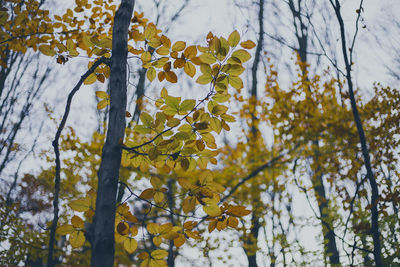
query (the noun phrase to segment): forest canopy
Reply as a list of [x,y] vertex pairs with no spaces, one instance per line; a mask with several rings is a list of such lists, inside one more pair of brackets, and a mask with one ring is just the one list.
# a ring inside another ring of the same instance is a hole
[[398,266],[400,262],[400,176],[399,172],[400,108],[398,39],[400,22],[394,11],[399,3],[367,3],[362,0],[221,1],[217,3],[192,1],[86,0],[65,1],[37,0],[3,0],[0,7],[0,266],[204,266],[382,266]]

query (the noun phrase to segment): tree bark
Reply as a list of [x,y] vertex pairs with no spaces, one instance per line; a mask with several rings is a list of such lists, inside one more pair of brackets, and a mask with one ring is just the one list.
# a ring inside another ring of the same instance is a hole
[[126,125],[125,118],[127,99],[127,83],[126,79],[127,75],[127,55],[128,29],[132,15],[135,0],[122,0],[119,8],[114,18],[110,80],[109,84],[110,88],[110,106],[108,127],[106,140],[102,152],[102,159],[98,175],[98,183],[96,205],[96,209],[94,219],[94,228],[92,247],[91,266],[113,267],[114,262],[115,240],[114,236],[116,205],[116,196],[118,187],[119,173],[122,152],[121,145],[124,135]]

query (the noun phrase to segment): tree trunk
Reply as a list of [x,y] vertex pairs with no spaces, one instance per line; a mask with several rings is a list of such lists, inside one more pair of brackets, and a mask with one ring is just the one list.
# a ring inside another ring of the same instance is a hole
[[122,0],[119,8],[115,15],[113,28],[112,47],[111,68],[109,85],[110,89],[110,105],[109,118],[106,141],[102,151],[102,159],[98,175],[98,183],[96,205],[94,220],[94,228],[92,248],[91,266],[96,266],[112,267],[114,263],[115,240],[114,236],[117,188],[118,188],[119,172],[122,152],[121,147],[121,142],[123,141],[126,124],[125,117],[127,98],[126,94],[127,86],[127,55],[128,29],[133,11],[134,4],[135,0]]
[[[373,173],[369,155],[369,151],[365,134],[361,119],[358,110],[354,94],[351,72],[352,63],[352,50],[354,46],[355,37],[356,37],[358,29],[358,20],[360,17],[360,13],[359,13],[356,25],[356,31],[353,40],[352,46],[349,50],[349,55],[346,46],[346,40],[344,22],[341,13],[341,7],[338,0],[335,1],[335,4],[330,0],[335,12],[340,28],[341,41],[342,51],[346,69],[346,77],[353,116],[355,121],[359,137],[362,153],[364,160],[364,165],[367,171],[367,175],[371,188],[371,230],[374,246],[373,253],[376,266],[378,267],[382,266],[381,249],[380,233],[378,221],[379,219],[379,215],[377,206],[379,198],[379,190]],[[363,1],[361,0],[358,13],[362,11],[362,5]]]
[[[319,153],[320,155],[318,137],[312,142],[315,147],[313,156],[313,160],[317,165],[315,172],[311,180],[314,190],[316,199],[317,199],[321,222],[324,241],[324,250],[326,255],[327,253],[331,265],[340,265],[339,254],[336,243],[334,229],[328,222],[326,212],[329,207],[329,199],[327,199],[324,185],[323,176],[319,162]],[[289,0],[288,4],[292,14],[296,37],[298,44],[297,52],[298,52],[302,63],[307,63],[308,35],[308,29],[307,25],[303,23],[303,19],[301,9],[301,4],[299,0],[298,3],[297,10],[293,1],[294,0]],[[303,70],[303,75],[305,74],[306,70]],[[312,90],[309,86],[307,90]]]

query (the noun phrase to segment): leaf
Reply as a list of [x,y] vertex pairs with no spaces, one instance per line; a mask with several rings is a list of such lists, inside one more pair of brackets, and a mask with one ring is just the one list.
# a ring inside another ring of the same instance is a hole
[[235,47],[239,42],[240,40],[240,36],[239,34],[236,30],[230,34],[228,38],[228,42],[231,47]]
[[178,52],[184,50],[186,46],[186,42],[182,41],[177,41],[172,47],[172,51],[176,51]]
[[232,53],[231,57],[233,58],[237,58],[238,59],[243,63],[247,61],[251,58],[251,56],[247,51],[243,49],[239,49]]
[[216,203],[212,203],[208,204],[207,203],[204,207],[203,205],[203,209],[205,213],[212,217],[216,217],[220,215],[221,214],[221,210]]
[[184,71],[188,76],[193,77],[196,73],[196,69],[192,63],[187,61],[184,66]]
[[221,132],[222,128],[222,126],[221,121],[214,117],[212,117],[210,121],[210,128],[215,131],[215,132],[219,134]]
[[124,244],[123,245],[125,250],[130,254],[131,254],[136,250],[138,245],[137,241],[133,238],[127,238],[124,242]]
[[168,256],[168,252],[164,250],[156,250],[152,252],[151,253],[151,257],[155,259],[162,259]]
[[239,222],[237,218],[235,217],[230,216],[228,219],[228,226],[233,227],[231,228],[235,228],[237,227]]
[[241,78],[240,77],[232,76],[230,77],[229,78],[229,83],[232,87],[236,89],[240,89],[243,88],[243,82]]
[[157,203],[161,203],[164,199],[164,194],[161,192],[156,192],[154,196],[154,201]]
[[146,112],[141,112],[140,116],[140,120],[143,124],[146,127],[151,128],[153,124],[153,117],[149,114]]
[[228,109],[229,108],[223,105],[217,105],[213,107],[211,113],[212,111],[212,114],[216,115],[220,115],[225,114]]
[[95,73],[91,73],[84,81],[84,84],[87,85],[88,85],[92,84],[97,81],[97,77]]
[[149,62],[151,60],[151,56],[152,57],[150,52],[147,51],[145,52],[141,55],[141,59],[143,63]]
[[213,77],[209,74],[204,74],[200,76],[199,76],[197,80],[196,81],[197,83],[202,84],[206,84],[210,83],[213,79]]
[[196,46],[192,45],[194,46],[189,46],[185,49],[184,54],[185,58],[191,59],[197,55],[197,51]]
[[148,223],[147,225],[147,229],[150,234],[155,235],[159,233],[159,225],[155,223]]
[[140,198],[145,199],[149,199],[153,198],[154,194],[155,194],[155,190],[152,188],[148,188],[150,189],[146,189],[141,193]]
[[53,56],[57,53],[48,45],[43,45],[39,46],[39,49],[41,53],[47,56]]
[[182,246],[185,242],[185,238],[184,235],[180,234],[177,238],[174,239],[174,245],[178,248]]
[[78,200],[74,200],[72,201],[68,204],[72,210],[80,212],[84,212],[90,209],[90,200],[84,199],[80,199]]
[[78,248],[82,247],[85,242],[85,237],[83,232],[81,231],[75,231],[71,233],[69,237],[69,241],[72,247],[74,248]]
[[104,99],[104,100],[99,101],[97,105],[97,109],[101,110],[102,109],[106,107],[108,104],[109,106],[109,101],[108,99]]
[[71,222],[74,228],[84,228],[84,221],[79,217],[75,215],[75,217],[74,215],[71,219]]
[[109,97],[109,96],[106,92],[102,91],[96,91],[96,96],[99,98],[104,99],[108,99]]
[[145,29],[144,34],[144,35],[146,39],[146,40],[150,40],[156,35],[157,31],[157,30],[154,24],[150,23],[150,25],[149,23]]
[[249,40],[248,40],[246,41],[245,41],[240,44],[241,46],[242,47],[246,49],[251,49],[255,47],[256,45],[253,41]]
[[179,104],[181,99],[180,97],[167,96],[165,100],[165,103],[167,106],[172,108],[178,112],[179,108]]
[[154,68],[152,67],[150,67],[147,71],[146,75],[148,80],[151,82],[156,78],[156,72]]
[[209,53],[204,53],[199,57],[201,61],[202,62],[206,64],[212,64],[216,62],[216,60],[215,56]]
[[230,69],[225,72],[228,74],[234,76],[238,76],[244,72],[245,68],[242,66],[238,64],[234,64],[233,66],[232,64]]
[[74,231],[75,231],[73,225],[69,224],[65,224],[67,225],[64,225],[57,227],[57,231],[56,232],[61,235],[65,235],[70,234]]
[[169,48],[165,46],[162,46],[155,51],[160,55],[168,55],[170,50],[169,49]]
[[176,74],[175,73],[171,71],[167,71],[166,73],[165,71],[166,79],[166,80],[172,83],[176,83],[178,79]]
[[192,99],[187,99],[183,101],[182,102],[179,107],[179,110],[182,111],[188,111],[192,110],[195,106],[196,105],[196,101]]
[[184,212],[186,213],[190,212],[194,210],[196,206],[196,197],[191,196],[187,196],[184,200],[182,206]]
[[125,222],[119,222],[117,225],[116,229],[118,234],[123,235],[127,235],[129,232],[129,225]]

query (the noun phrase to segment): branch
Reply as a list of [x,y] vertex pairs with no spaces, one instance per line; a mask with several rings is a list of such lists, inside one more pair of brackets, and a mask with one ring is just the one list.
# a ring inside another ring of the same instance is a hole
[[109,63],[109,58],[102,57],[95,62],[92,66],[80,79],[76,85],[68,95],[67,103],[65,109],[61,122],[58,128],[54,139],[52,143],[56,157],[55,161],[56,165],[55,181],[54,190],[55,190],[54,195],[53,205],[54,209],[53,214],[53,219],[50,232],[49,244],[48,253],[47,266],[50,267],[54,266],[53,260],[53,256],[55,239],[56,230],[59,217],[58,213],[59,211],[59,200],[60,184],[61,176],[60,178],[61,167],[59,145],[59,141],[63,128],[64,128],[68,118],[71,106],[72,100],[75,94],[80,88],[87,77],[94,72],[97,67],[103,63]]
[[238,188],[257,175],[263,170],[272,166],[283,157],[297,149],[300,145],[296,145],[293,149],[287,151],[271,159],[271,160],[255,169],[249,175],[244,178],[241,179],[240,182],[233,187],[230,192],[221,199],[220,202],[221,203],[231,196],[233,194],[238,190]]
[[187,215],[176,213],[171,210],[157,204],[155,204],[152,202],[146,199],[142,198],[138,195],[133,192],[133,191],[126,183],[119,181],[118,183],[122,185],[129,190],[130,194],[130,196],[126,199],[128,199],[132,196],[133,196],[138,199],[147,203],[151,206],[149,207],[155,207],[159,209],[163,210],[169,213],[170,214],[180,217],[187,218],[203,219],[203,217],[199,217]]

